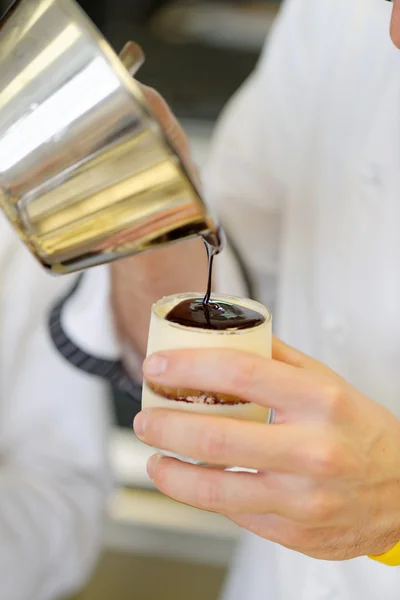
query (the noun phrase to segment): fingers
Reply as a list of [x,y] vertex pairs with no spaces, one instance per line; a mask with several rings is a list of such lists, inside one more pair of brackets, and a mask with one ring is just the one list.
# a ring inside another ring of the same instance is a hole
[[338,509],[343,507],[338,494],[331,485],[317,489],[307,477],[269,473],[230,472],[212,468],[195,466],[173,459],[155,455],[148,461],[148,472],[153,482],[160,491],[178,501],[205,510],[222,514],[226,516],[239,515],[275,515],[292,521],[300,526],[318,528],[335,520]]
[[119,55],[121,61],[132,77],[136,74],[143,64],[145,60],[143,49],[135,42],[129,41],[125,45]]
[[319,462],[323,461],[327,462],[326,435],[318,426],[317,433],[309,427],[288,424],[284,426],[267,426],[260,423],[255,423],[204,415],[159,409],[148,409],[139,414],[135,420],[134,427],[139,438],[148,445],[181,455],[188,456],[199,461],[224,467],[236,466],[263,471],[308,473],[319,468]]
[[144,363],[144,376],[157,385],[172,388],[180,388],[233,395],[243,400],[275,409],[276,411],[301,418],[307,413],[307,419],[314,420],[339,407],[343,396],[342,383],[339,378],[334,380],[321,373],[306,369],[300,369],[276,360],[268,360],[254,354],[234,350],[210,349],[189,349],[168,351],[150,356]]
[[182,161],[190,174],[192,179],[197,186],[201,188],[200,174],[199,170],[193,161],[191,155],[190,144],[185,132],[173,114],[168,105],[159,93],[154,89],[139,83],[141,89],[153,113],[160,123],[164,133],[173,147],[178,153]]
[[391,24],[390,32],[393,43],[400,49],[400,4],[399,0],[396,0],[394,5],[392,17]]
[[278,509],[278,504],[274,505],[273,499],[266,496],[266,486],[262,476],[249,473],[234,473],[202,467],[194,467],[176,460],[165,458],[156,458],[154,466],[150,464],[154,470],[152,478],[154,483],[161,492],[176,500],[197,508],[213,512],[223,512],[229,509],[232,513],[241,512],[249,507],[256,512],[272,512]]
[[[195,466],[173,459],[157,456],[150,458],[148,465],[149,475],[156,486],[161,492],[178,501],[200,509],[212,512],[238,514],[245,512],[249,514],[278,514],[282,515],[297,514],[301,516],[301,507],[297,499],[298,495],[294,489],[286,490],[279,482],[267,474],[262,474],[231,472]],[[293,481],[288,478],[290,488],[294,488]]]

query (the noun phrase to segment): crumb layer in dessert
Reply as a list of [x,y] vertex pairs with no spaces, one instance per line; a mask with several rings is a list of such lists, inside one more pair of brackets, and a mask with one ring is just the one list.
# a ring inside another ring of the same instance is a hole
[[174,389],[156,385],[148,381],[146,383],[151,390],[158,395],[168,400],[184,402],[195,404],[220,405],[227,405],[248,404],[248,402],[234,396],[230,395],[182,388]]

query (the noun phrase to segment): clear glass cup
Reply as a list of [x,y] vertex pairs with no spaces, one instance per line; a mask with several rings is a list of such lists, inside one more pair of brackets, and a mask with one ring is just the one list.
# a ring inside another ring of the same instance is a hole
[[[166,350],[190,348],[227,348],[251,352],[270,359],[272,352],[272,317],[269,311],[260,303],[244,298],[227,295],[212,295],[212,301],[231,303],[251,309],[261,314],[265,319],[262,323],[251,328],[239,330],[213,330],[189,327],[168,321],[166,317],[170,310],[184,300],[202,298],[202,294],[186,293],[162,298],[153,305],[149,333],[147,355]],[[143,381],[142,408],[157,407],[232,418],[267,423],[270,419],[270,409],[247,402],[242,399],[213,393],[213,390],[168,390]],[[195,464],[204,464],[186,457],[176,456],[166,452],[161,453]]]

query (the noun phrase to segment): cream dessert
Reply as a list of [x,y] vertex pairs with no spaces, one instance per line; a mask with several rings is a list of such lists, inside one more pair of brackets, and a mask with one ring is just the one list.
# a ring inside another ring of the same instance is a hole
[[[225,295],[212,296],[206,304],[201,294],[187,293],[163,298],[153,305],[150,325],[147,355],[164,350],[188,348],[225,348],[241,350],[259,355],[266,358],[271,357],[272,343],[272,321],[270,313],[262,304],[246,299]],[[236,396],[217,393],[213,390],[171,389],[155,385],[145,381],[143,387],[142,408],[157,407],[222,416],[251,421],[267,422],[269,418],[269,409],[248,402]]]

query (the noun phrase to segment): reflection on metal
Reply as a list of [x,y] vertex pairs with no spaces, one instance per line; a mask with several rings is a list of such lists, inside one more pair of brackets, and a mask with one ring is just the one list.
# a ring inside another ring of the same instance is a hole
[[129,73],[134,73],[144,59],[138,46],[128,43],[121,56],[126,69],[74,0],[19,0],[0,25],[0,205],[21,237],[42,264],[57,273],[67,273],[196,235],[203,235],[211,239],[217,232],[216,223],[210,215],[181,159],[172,148]]

